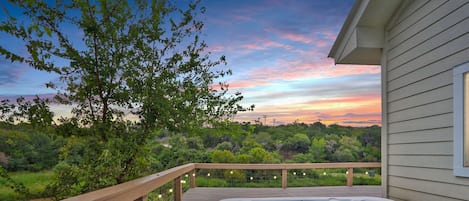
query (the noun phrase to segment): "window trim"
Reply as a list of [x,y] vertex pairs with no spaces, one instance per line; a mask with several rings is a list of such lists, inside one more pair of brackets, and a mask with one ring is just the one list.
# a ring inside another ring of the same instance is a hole
[[453,175],[461,177],[469,177],[469,167],[464,167],[464,80],[464,74],[469,72],[469,62],[454,67],[453,72],[453,135]]

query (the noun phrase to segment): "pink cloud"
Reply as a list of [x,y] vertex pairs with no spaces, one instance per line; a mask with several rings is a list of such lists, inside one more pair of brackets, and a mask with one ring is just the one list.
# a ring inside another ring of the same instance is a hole
[[328,42],[327,42],[323,40],[320,40],[316,42],[316,46],[320,47],[324,47],[328,46]]
[[323,30],[325,31],[319,32],[324,36],[326,37],[324,38],[331,40],[331,41],[335,41],[338,34],[339,33],[332,32],[328,30]]
[[312,39],[311,37],[299,34],[289,33],[285,33],[280,36],[280,37],[284,39],[287,39],[292,41],[305,43],[308,44],[314,41]]
[[261,42],[262,43],[267,47],[276,47],[283,48],[288,50],[293,48],[293,47],[289,45],[283,44],[282,43],[271,40],[266,39],[262,39]]
[[241,44],[241,48],[245,49],[254,50],[262,50],[266,48],[262,46],[257,44],[243,44],[242,46]]
[[255,112],[248,112],[237,115],[235,120],[240,121],[251,121],[263,116],[263,115],[267,115],[271,123],[275,117],[277,122],[292,122],[296,120],[307,123],[312,123],[321,120],[322,123],[331,124],[337,123],[342,125],[359,126],[380,124],[381,116],[381,99],[379,94],[367,94],[369,95],[357,96],[340,97],[318,100],[312,100],[301,103],[293,104],[271,105],[257,105]]
[[254,40],[257,42],[253,43],[250,43],[238,45],[237,49],[236,46],[234,52],[237,53],[245,54],[250,53],[254,51],[261,50],[267,50],[273,48],[282,48],[286,50],[293,50],[293,47],[289,45],[267,39],[258,39]]
[[334,65],[332,60],[328,59],[323,59],[319,61],[299,61],[295,62],[287,61],[283,61],[275,66],[261,67],[253,69],[247,73],[247,77],[241,80],[233,80],[229,83],[232,83],[231,88],[246,88],[267,85],[276,80],[288,80],[288,81],[319,78],[329,78],[365,74],[379,74],[381,70],[380,66],[359,65]]
[[276,79],[293,80],[303,79],[320,78],[326,78],[347,76],[351,75],[368,74],[373,74],[380,73],[381,70],[379,66],[357,65],[334,65],[332,60],[328,59],[324,59],[320,61],[302,61],[296,62],[284,61],[278,65],[283,67],[265,67],[257,69],[252,70],[249,74],[254,78],[268,78],[272,80]]
[[312,104],[319,105],[337,104],[346,103],[366,103],[380,101],[381,96],[379,95],[381,94],[370,94],[372,95],[365,96],[361,96],[343,97],[330,98],[319,100],[314,100],[304,103],[310,105]]
[[240,80],[233,82],[229,82],[229,88],[232,89],[238,89],[254,87],[266,85],[270,84],[271,83],[267,81],[255,80]]
[[343,108],[338,109],[334,108],[312,109],[304,108],[304,105],[292,105],[280,107],[278,106],[272,105],[257,107],[255,111],[238,114],[235,119],[237,121],[252,121],[266,114],[268,124],[272,125],[274,118],[276,122],[283,122],[290,123],[297,120],[306,123],[312,123],[319,121],[328,125],[337,123],[338,124],[352,126],[361,126],[380,125],[381,117],[380,104],[380,100],[378,100],[373,104],[368,104],[368,105],[359,107]]

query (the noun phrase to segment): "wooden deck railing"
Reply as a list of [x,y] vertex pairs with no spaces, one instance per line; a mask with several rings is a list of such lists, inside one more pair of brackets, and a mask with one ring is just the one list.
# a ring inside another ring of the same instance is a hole
[[347,177],[347,186],[353,186],[353,168],[370,168],[381,167],[380,162],[352,162],[348,163],[312,163],[290,164],[230,164],[208,163],[191,163],[173,168],[154,174],[120,184],[84,194],[66,199],[66,201],[82,201],[86,200],[93,201],[131,201],[135,200],[142,201],[146,199],[147,194],[169,182],[173,181],[173,185],[174,201],[182,201],[182,193],[181,176],[185,174],[189,173],[190,177],[190,188],[195,188],[196,186],[195,179],[196,175],[195,173],[196,169],[213,169],[266,170],[281,170],[282,174],[282,188],[287,188],[287,170],[294,169],[318,169],[341,168],[346,168],[348,172]]

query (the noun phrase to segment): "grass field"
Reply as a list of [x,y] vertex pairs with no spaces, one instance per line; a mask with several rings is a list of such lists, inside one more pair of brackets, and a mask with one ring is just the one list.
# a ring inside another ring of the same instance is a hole
[[[196,182],[198,187],[281,187],[281,171],[277,170],[199,170],[197,173]],[[287,180],[287,187],[303,187],[326,186],[345,186],[347,180],[346,169],[342,169],[308,169],[288,170]],[[373,168],[368,169],[360,168],[356,168],[354,175],[353,185],[381,185],[381,178],[379,174],[379,169]]]
[[[17,172],[9,173],[10,177],[14,180],[23,184],[29,189],[34,198],[40,197],[40,194],[44,189],[47,184],[50,183],[54,176],[52,171],[45,171],[43,172]],[[21,199],[23,196],[19,195],[6,185],[6,181],[2,178],[0,178],[0,201],[15,201]]]
[[[219,178],[196,177],[196,183],[198,187],[249,187],[253,188],[260,187],[281,187],[281,180],[279,176],[277,179],[262,180],[258,180],[250,181],[248,180],[241,182]],[[303,187],[326,186],[346,186],[346,176],[343,174],[336,174],[332,173],[327,175],[321,175],[316,178],[304,177],[288,177],[288,187]],[[353,185],[381,185],[381,179],[380,175],[376,175],[373,177],[363,174],[354,174]]]

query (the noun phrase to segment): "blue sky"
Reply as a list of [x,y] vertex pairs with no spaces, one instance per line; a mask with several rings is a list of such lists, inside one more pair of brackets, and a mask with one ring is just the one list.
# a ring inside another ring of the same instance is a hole
[[[272,125],[274,118],[277,124],[288,123],[296,120],[309,123],[319,120],[326,124],[336,123],[344,125],[363,126],[380,123],[380,66],[335,65],[332,59],[326,57],[345,19],[353,4],[352,0],[246,0],[206,0],[201,2],[207,9],[205,15],[201,16],[205,23],[203,38],[208,43],[208,49],[214,57],[225,55],[228,63],[226,67],[233,70],[233,75],[228,78],[231,90],[242,92],[245,98],[242,103],[246,105],[256,104],[256,111],[237,114],[236,121],[252,121],[267,114],[267,123]],[[0,57],[0,96],[35,95],[51,94],[55,92],[45,88],[44,83],[59,79],[55,75],[37,71],[23,64],[11,63]],[[20,43],[13,43],[0,33],[0,45],[26,52]],[[58,115],[64,111],[56,107]]]

